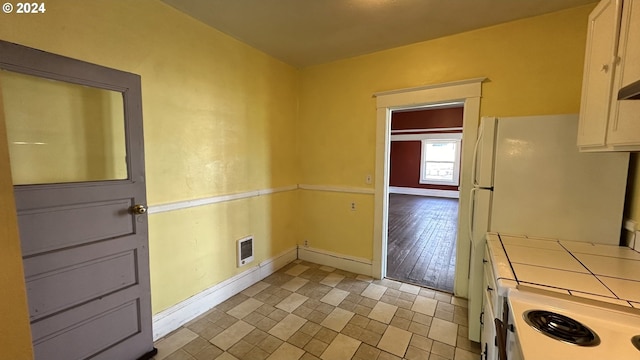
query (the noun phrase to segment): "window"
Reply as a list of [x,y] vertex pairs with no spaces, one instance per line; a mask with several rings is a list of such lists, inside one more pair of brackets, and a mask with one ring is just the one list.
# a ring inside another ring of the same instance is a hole
[[460,152],[461,139],[426,139],[422,140],[422,148],[420,184],[433,184],[459,186]]

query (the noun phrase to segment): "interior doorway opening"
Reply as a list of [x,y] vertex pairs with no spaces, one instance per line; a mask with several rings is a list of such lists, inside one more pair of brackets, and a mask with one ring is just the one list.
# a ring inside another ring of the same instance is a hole
[[[482,82],[487,78],[470,79],[411,88],[374,93],[376,100],[376,157],[374,219],[374,242],[372,268],[372,276],[379,278],[387,277],[388,212],[389,192],[389,163],[391,128],[391,118],[393,111],[405,109],[415,109],[448,103],[463,104],[463,138],[476,139],[480,110],[480,99],[482,91]],[[455,296],[464,298],[468,297],[470,245],[468,229],[469,205],[469,192],[472,187],[470,170],[473,151],[473,140],[461,143],[461,156],[459,212],[457,230],[455,276],[453,290]]]
[[389,187],[387,237],[387,277],[401,281],[453,293],[455,275],[459,193],[464,103],[460,102],[442,103],[425,106],[397,109],[391,112],[390,144],[388,181]]

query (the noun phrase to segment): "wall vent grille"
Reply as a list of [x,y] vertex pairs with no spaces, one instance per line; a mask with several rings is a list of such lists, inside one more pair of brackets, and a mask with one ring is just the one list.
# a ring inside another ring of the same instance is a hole
[[254,240],[252,236],[247,237],[237,241],[237,266],[241,267],[253,261],[254,259],[254,248],[253,246]]

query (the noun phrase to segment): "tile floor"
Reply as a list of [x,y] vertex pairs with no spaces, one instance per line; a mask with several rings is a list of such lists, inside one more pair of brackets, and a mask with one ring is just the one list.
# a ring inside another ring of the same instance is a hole
[[154,360],[230,360],[234,359],[305,360],[317,359],[330,360],[351,359],[374,360],[399,359],[444,360],[475,360],[480,358],[480,344],[467,340],[467,300],[453,297],[449,294],[385,279],[379,280],[307,262],[297,260],[282,269],[226,301],[157,342],[158,354]]

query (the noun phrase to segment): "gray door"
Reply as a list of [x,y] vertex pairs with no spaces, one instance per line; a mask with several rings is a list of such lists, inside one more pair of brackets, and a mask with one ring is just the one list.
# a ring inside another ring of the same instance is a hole
[[0,41],[0,116],[6,122],[21,242],[34,351],[36,360],[111,359],[125,360],[149,357],[153,352],[150,300],[147,225],[144,165],[140,76]]

